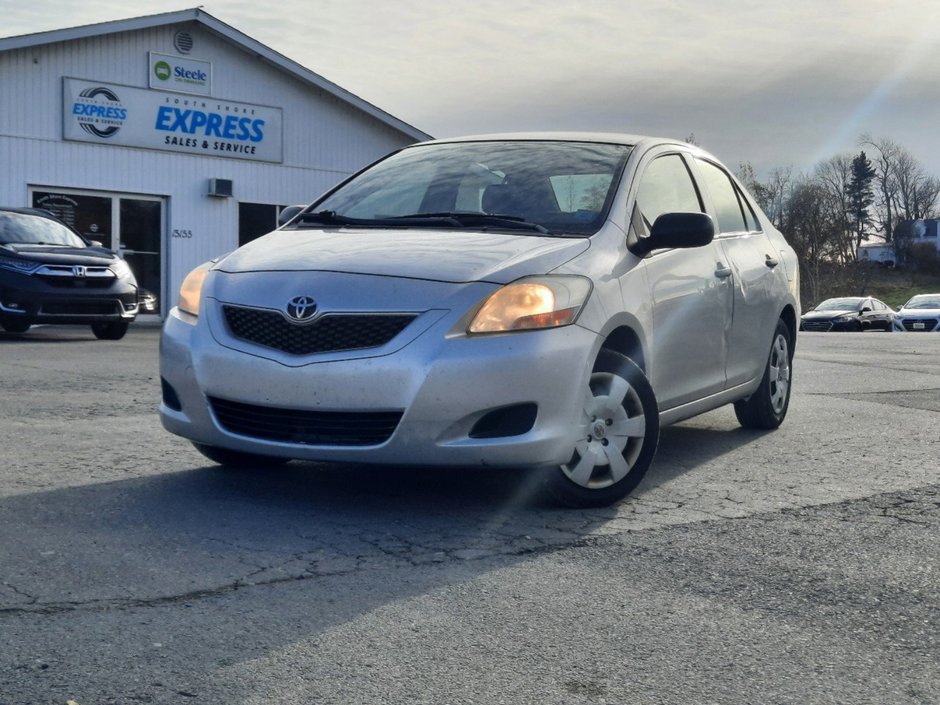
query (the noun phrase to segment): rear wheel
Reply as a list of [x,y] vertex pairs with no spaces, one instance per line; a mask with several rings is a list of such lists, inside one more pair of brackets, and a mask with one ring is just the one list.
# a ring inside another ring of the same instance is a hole
[[607,506],[625,497],[637,486],[647,472],[655,453],[659,435],[659,415],[654,393],[642,370],[629,358],[610,350],[601,350],[592,371],[588,387],[579,401],[579,411],[572,436],[574,440],[571,459],[566,463],[549,471],[546,480],[546,489],[557,502],[572,507]]
[[15,333],[24,333],[31,327],[30,323],[24,320],[9,318],[2,318],[0,321],[0,325],[6,332]]
[[193,442],[194,447],[207,458],[220,465],[237,468],[272,466],[282,465],[290,460],[286,458],[274,457],[222,448]]
[[94,334],[98,339],[109,340],[118,340],[124,337],[128,329],[129,324],[128,321],[121,320],[103,323],[95,323],[91,324],[91,328]]
[[775,429],[781,424],[786,415],[790,397],[791,379],[792,348],[790,330],[781,319],[776,326],[770,352],[759,387],[750,398],[734,402],[735,414],[740,424],[745,428],[764,429]]

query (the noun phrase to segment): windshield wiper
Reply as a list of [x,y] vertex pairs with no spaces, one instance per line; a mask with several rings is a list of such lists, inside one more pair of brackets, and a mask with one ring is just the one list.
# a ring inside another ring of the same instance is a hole
[[360,224],[361,220],[342,216],[331,210],[322,210],[322,211],[302,213],[300,217],[300,222],[305,223],[317,223],[329,225],[343,225]]
[[433,227],[437,226],[456,227],[462,227],[461,223],[447,214],[442,214],[372,218],[357,218],[341,215],[330,209],[316,212],[301,214],[300,223],[317,223],[325,225],[369,227],[403,227],[414,226]]
[[542,225],[528,221],[519,216],[500,214],[492,214],[473,212],[461,212],[439,212],[411,214],[395,218],[395,220],[447,219],[453,221],[459,227],[491,226],[502,229],[510,229],[534,231],[543,234],[551,235],[552,233]]
[[371,227],[438,227],[455,228],[490,227],[497,229],[533,231],[551,236],[551,232],[539,224],[530,222],[519,216],[468,212],[440,212],[422,213],[366,219],[341,215],[331,210],[323,210],[299,215],[299,221],[304,224],[320,224],[330,226]]

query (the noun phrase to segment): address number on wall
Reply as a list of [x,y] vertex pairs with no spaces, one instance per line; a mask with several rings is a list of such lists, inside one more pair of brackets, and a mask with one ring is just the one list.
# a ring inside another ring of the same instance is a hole
[[175,238],[191,239],[193,236],[192,230],[186,229],[172,229],[172,237]]

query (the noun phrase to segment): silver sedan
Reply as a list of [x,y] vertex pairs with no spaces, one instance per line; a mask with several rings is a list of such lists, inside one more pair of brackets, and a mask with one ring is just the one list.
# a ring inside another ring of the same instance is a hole
[[296,459],[367,463],[541,467],[547,492],[566,505],[599,507],[620,500],[640,482],[655,455],[660,427],[731,402],[743,426],[773,429],[786,417],[799,309],[797,264],[794,253],[734,177],[713,156],[684,142],[608,134],[533,134],[436,141],[405,148],[348,179],[307,207],[291,208],[279,229],[189,273],[161,338],[162,421],[167,430],[191,440],[208,458],[223,464],[263,464]]

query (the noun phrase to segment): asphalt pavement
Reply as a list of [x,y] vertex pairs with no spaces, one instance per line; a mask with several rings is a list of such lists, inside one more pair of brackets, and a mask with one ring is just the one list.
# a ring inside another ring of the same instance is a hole
[[293,462],[281,468],[227,471],[214,466],[158,424],[157,328],[136,325],[122,342],[97,341],[85,327],[39,328],[24,336],[0,336],[0,705],[392,703],[918,704],[940,703],[940,336],[925,334],[802,334],[797,345],[790,416],[778,431],[763,433],[741,430],[728,407],[664,429],[655,465],[634,495],[613,508],[582,511],[548,507],[532,492],[538,478],[523,471],[351,467]]

